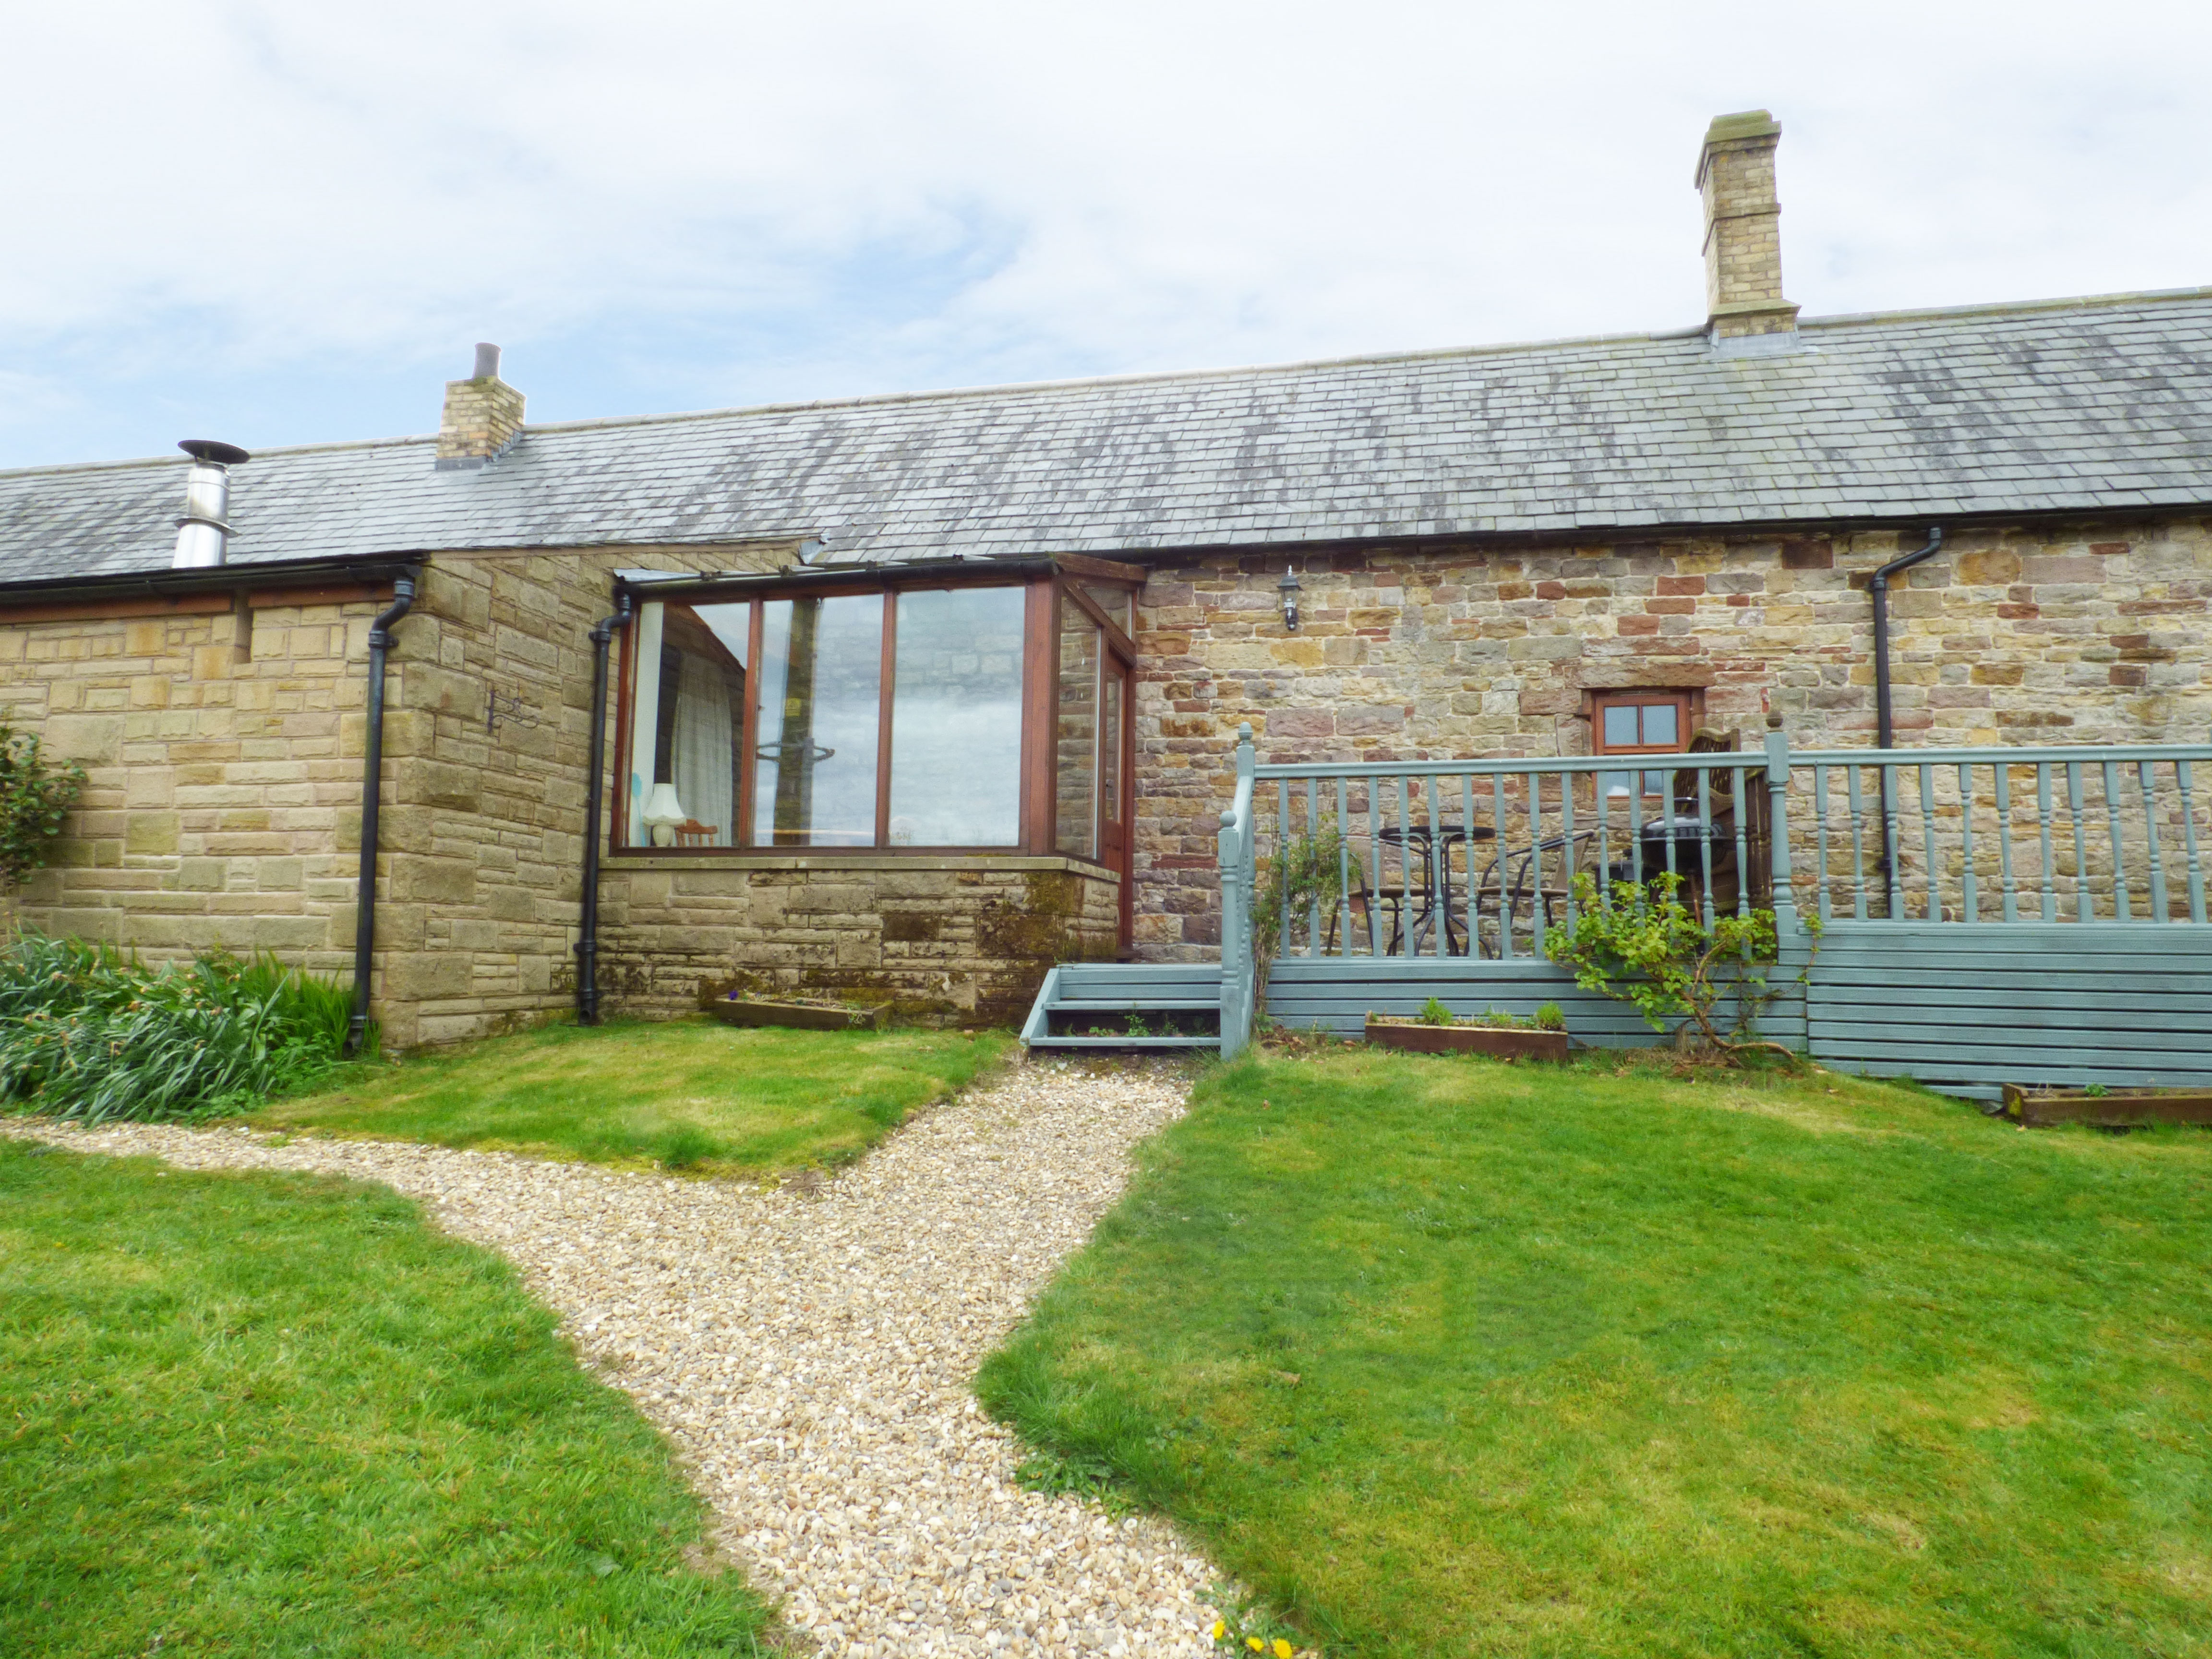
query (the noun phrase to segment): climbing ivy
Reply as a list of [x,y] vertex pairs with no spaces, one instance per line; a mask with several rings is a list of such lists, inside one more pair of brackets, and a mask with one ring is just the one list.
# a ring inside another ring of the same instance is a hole
[[76,763],[49,763],[42,755],[40,738],[0,722],[0,887],[13,889],[30,873],[48,864],[68,815],[85,784],[86,774]]

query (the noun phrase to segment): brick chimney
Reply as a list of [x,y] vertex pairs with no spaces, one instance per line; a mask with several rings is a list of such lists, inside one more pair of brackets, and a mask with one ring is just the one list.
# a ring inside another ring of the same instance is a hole
[[436,453],[437,470],[480,469],[509,448],[522,432],[525,396],[499,378],[501,350],[497,345],[480,343],[476,347],[475,371],[471,379],[447,382]]
[[1781,128],[1765,110],[1721,116],[1712,122],[1705,138],[1694,182],[1704,198],[1705,251],[1710,332],[1714,341],[1795,332],[1798,307],[1783,298],[1774,161]]

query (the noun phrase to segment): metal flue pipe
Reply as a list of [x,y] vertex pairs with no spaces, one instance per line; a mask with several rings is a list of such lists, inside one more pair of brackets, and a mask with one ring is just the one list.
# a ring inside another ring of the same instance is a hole
[[211,440],[191,439],[180,441],[178,447],[193,458],[187,476],[185,514],[175,521],[179,532],[172,563],[173,568],[213,568],[223,565],[227,559],[228,489],[228,467],[251,459],[248,452],[232,445]]

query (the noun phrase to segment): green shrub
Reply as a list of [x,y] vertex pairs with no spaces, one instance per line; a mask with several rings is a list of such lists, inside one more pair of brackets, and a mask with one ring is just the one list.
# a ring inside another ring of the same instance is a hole
[[[1572,927],[1553,929],[1547,938],[1550,957],[1575,973],[1578,986],[1636,1006],[1655,1030],[1664,1031],[1670,1018],[1684,1021],[1677,1040],[1698,1035],[1712,1051],[1729,1054],[1755,1048],[1790,1054],[1781,1045],[1753,1040],[1749,1035],[1759,1012],[1773,997],[1763,969],[1778,957],[1777,921],[1771,909],[1752,909],[1744,916],[1721,915],[1707,926],[1679,896],[1683,878],[1671,872],[1644,884],[1616,880],[1602,898],[1595,880],[1587,872],[1576,875],[1571,888],[1576,911]],[[1737,1000],[1736,1026],[1725,1036],[1714,1022],[1720,1003],[1732,993]],[[1816,940],[1820,931],[1816,917],[1805,924]]]
[[1566,1018],[1563,1009],[1557,1002],[1547,1002],[1538,1007],[1533,1017],[1535,1026],[1539,1029],[1550,1031],[1565,1031],[1567,1028]]
[[12,889],[32,872],[44,866],[87,778],[82,768],[71,762],[52,767],[42,758],[39,737],[18,733],[4,722],[0,722],[0,889]]
[[1416,1017],[1418,1023],[1429,1026],[1448,1027],[1455,1024],[1455,1017],[1450,1009],[1438,999],[1432,996],[1427,1000]]
[[216,953],[186,964],[150,969],[110,946],[27,933],[0,953],[0,1101],[50,1115],[87,1121],[170,1120],[248,1107],[270,1095],[310,1084],[339,1060],[350,1013],[349,994],[336,982],[285,968],[264,954],[248,962]]

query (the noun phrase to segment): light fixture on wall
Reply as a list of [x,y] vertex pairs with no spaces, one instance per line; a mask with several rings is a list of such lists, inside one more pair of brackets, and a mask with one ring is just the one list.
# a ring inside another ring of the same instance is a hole
[[1286,562],[1285,572],[1277,586],[1281,597],[1281,606],[1285,626],[1288,631],[1297,631],[1300,621],[1298,598],[1302,586],[1294,569]]

